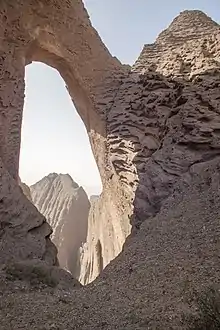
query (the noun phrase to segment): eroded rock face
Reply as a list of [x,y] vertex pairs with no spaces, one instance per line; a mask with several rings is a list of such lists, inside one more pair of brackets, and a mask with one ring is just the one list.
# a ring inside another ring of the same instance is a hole
[[68,174],[62,174],[52,173],[30,187],[30,193],[32,202],[36,206],[40,213],[44,215],[53,230],[51,237],[52,241],[56,246],[58,250],[58,258],[60,267],[71,272],[75,278],[79,279],[80,265],[79,261],[80,259],[79,249],[86,241],[88,226],[88,220],[90,205],[87,195],[83,188],[78,186]]
[[[117,215],[104,217],[110,219],[110,226],[115,223],[116,233],[122,233],[101,246],[107,246],[113,245],[111,258],[106,251],[106,260],[105,265],[111,261],[113,255],[117,255],[123,245],[124,239],[130,232],[130,218],[134,228],[139,229],[140,224],[147,218],[156,215],[163,203],[173,190],[173,186],[190,168],[193,164],[207,161],[219,155],[219,105],[220,33],[219,25],[213,21],[200,11],[185,11],[172,22],[168,29],[161,33],[154,44],[145,46],[139,58],[133,67],[128,77],[123,80],[110,109],[107,113],[108,173],[111,178],[105,197],[98,203],[94,214],[98,214],[97,218],[97,227],[107,228],[109,223],[102,222],[99,214],[111,214],[116,210]],[[93,272],[93,279],[98,273],[94,274],[93,263],[98,264],[95,246],[104,239],[93,222],[94,229],[88,232],[92,235],[88,240],[84,257],[88,269],[88,273]],[[115,195],[120,202],[114,206]],[[110,210],[106,212],[107,205],[114,205]]]
[[126,218],[118,222],[119,215],[113,211],[118,209],[118,205],[113,205],[113,199],[111,195],[91,196],[90,201],[82,187],[79,187],[68,174],[63,174],[51,173],[35,184],[29,187],[23,183],[19,183],[24,193],[32,202],[47,220],[53,231],[50,237],[52,241],[58,249],[58,259],[60,267],[67,270],[84,285],[92,282],[109,263],[113,259],[121,252],[124,242],[130,231],[130,227]]
[[214,160],[193,165],[190,170],[189,175],[183,176],[174,186],[174,193],[166,201],[158,214],[144,221],[136,235],[132,235],[125,244],[123,252],[110,264],[94,282],[84,288],[76,289],[72,286],[66,291],[55,291],[55,294],[49,294],[47,289],[36,290],[18,289],[19,283],[4,280],[0,281],[0,288],[2,293],[0,314],[2,330],[8,330],[9,321],[12,328],[16,328],[17,324],[25,329],[30,326],[34,329],[49,328],[54,323],[58,329],[65,330],[80,329],[84,330],[97,329],[116,329],[141,330],[146,328],[162,330],[169,329],[188,330],[190,325],[184,322],[184,316],[194,310],[194,304],[191,298],[194,291],[200,292],[207,289],[210,285],[219,283],[219,234],[220,198],[219,191],[220,171],[219,166],[220,156]]
[[80,274],[79,281],[84,285],[92,282],[109,263],[112,260],[120,253],[126,238],[130,232],[130,226],[127,214],[123,215],[118,210],[124,206],[119,206],[120,199],[116,205],[113,195],[104,191],[99,198],[91,199],[91,208],[89,213],[88,228],[88,235],[85,243],[80,250]]
[[52,231],[44,216],[40,214],[30,201],[26,198],[18,184],[6,170],[1,160],[0,161],[0,239],[0,260],[1,264],[13,261],[31,259],[38,259],[46,261],[50,265],[57,265],[57,251],[55,246],[51,242],[50,238],[49,238]]
[[[125,191],[131,190],[135,191],[133,224],[138,227],[140,223],[148,217],[156,214],[165,199],[172,191],[173,184],[196,163],[203,162],[219,155],[219,138],[218,134],[219,112],[219,78],[220,32],[219,25],[199,11],[186,11],[176,18],[167,30],[160,34],[155,44],[146,46],[134,66],[130,75],[123,83],[108,114],[108,134],[110,149],[110,159],[117,174],[127,187]],[[187,70],[182,68],[187,66]]]
[[[28,246],[27,231],[23,203],[29,211],[29,202],[20,193],[12,176],[16,177],[17,161],[19,146],[19,123],[23,97],[17,78],[23,79],[24,58],[41,59],[58,68],[66,81],[71,95],[75,97],[77,107],[87,127],[103,182],[103,194],[93,209],[100,207],[103,221],[107,221],[125,236],[129,233],[130,217],[133,225],[133,233],[126,243],[120,256],[109,265],[95,282],[86,288],[71,292],[68,307],[54,295],[43,292],[25,295],[20,292],[14,294],[15,304],[22,311],[12,310],[8,303],[7,289],[0,301],[6,301],[1,310],[4,330],[9,323],[15,327],[19,319],[19,325],[39,329],[39,323],[50,327],[51,318],[59,329],[144,329],[185,329],[180,317],[187,307],[186,299],[190,290],[206,287],[219,281],[219,186],[219,164],[220,52],[219,26],[199,11],[183,12],[157,40],[155,44],[146,47],[129,74],[114,58],[114,61],[104,47],[100,51],[100,40],[90,26],[80,1],[62,3],[62,9],[57,1],[33,3],[29,0],[20,8],[20,2],[6,6],[10,19],[16,17],[21,24],[21,28],[11,31],[15,24],[4,23],[3,15],[1,33],[5,33],[5,52],[2,56],[2,89],[1,122],[8,125],[1,125],[2,148],[1,152],[2,162],[1,172],[3,185],[2,219],[15,222],[7,231],[4,227],[1,242],[8,242],[7,250],[3,245],[2,261],[7,260],[12,242],[7,240],[19,222],[23,220],[21,239],[26,248],[23,258],[32,258],[26,251]],[[85,259],[88,266],[88,279],[91,275],[89,265],[94,265],[97,272],[104,267],[103,244],[100,231],[96,236],[94,247]],[[32,239],[33,251],[38,248],[36,241],[45,242],[45,234]],[[73,80],[79,83],[81,95],[73,94]],[[17,245],[16,258],[20,258],[21,243],[12,235]],[[42,223],[37,212],[38,233],[42,233]],[[47,311],[51,311],[50,320],[46,319],[45,303],[49,299]],[[66,35],[59,30],[65,16]],[[11,43],[5,24],[15,39],[18,43]],[[78,50],[71,53],[74,36]],[[43,249],[32,252],[42,259]],[[20,207],[20,213],[15,212],[17,203]],[[71,67],[69,76],[64,68]],[[86,47],[85,58],[80,57]],[[58,52],[61,59],[58,66],[57,57]],[[109,228],[105,222],[101,228]],[[29,315],[20,312],[27,309]],[[12,47],[12,51],[8,53],[8,46]],[[23,39],[28,43],[25,49]],[[59,316],[56,307],[59,302]],[[110,219],[105,214],[113,215]],[[88,103],[84,103],[84,96]],[[88,35],[92,37],[89,42]]]
[[26,184],[23,182],[22,183],[19,177],[19,184],[25,196],[32,202],[30,187]]
[[[1,103],[0,108],[0,155],[2,164],[1,175],[7,177],[6,181],[14,180],[18,181],[18,170],[22,114],[24,101],[24,78],[25,66],[32,61],[41,61],[57,69],[65,80],[68,90],[81,117],[87,129],[93,151],[104,185],[108,177],[106,173],[106,110],[110,108],[122,78],[127,74],[128,68],[123,66],[117,59],[112,57],[91,25],[86,11],[81,0],[73,1],[65,0],[61,5],[59,0],[44,1],[37,1],[29,0],[24,2],[20,0],[15,2],[2,1],[0,9],[1,41],[1,59],[0,74],[2,82],[0,92]],[[8,212],[17,212],[17,198],[10,200],[10,208]],[[28,232],[24,231],[22,239],[21,249],[23,252],[23,245],[28,245]],[[8,223],[7,215],[2,214],[1,223]],[[32,238],[32,244],[38,246],[40,240]],[[44,258],[44,252],[40,255],[40,248],[35,252],[40,258]],[[47,237],[43,244],[44,246],[49,239],[49,228],[46,233]],[[10,255],[8,247],[6,251],[2,251],[2,255]],[[2,194],[7,193],[8,189],[3,187]],[[6,204],[2,203],[3,209],[7,208]],[[39,226],[44,220],[38,220]],[[19,248],[17,243],[16,247],[18,255]],[[34,223],[28,226],[35,227]],[[52,257],[56,260],[56,254]],[[43,218],[39,214],[39,219]]]

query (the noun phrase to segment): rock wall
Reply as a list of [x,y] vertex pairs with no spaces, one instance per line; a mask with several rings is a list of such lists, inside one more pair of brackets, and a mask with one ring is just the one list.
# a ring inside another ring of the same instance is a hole
[[[80,274],[79,281],[84,285],[85,285],[93,281],[100,273],[121,251],[126,238],[129,234],[131,228],[127,214],[122,215],[123,205],[120,206],[120,198],[117,204],[115,204],[114,190],[112,187],[112,195],[109,188],[108,193],[103,192],[100,197],[91,201],[91,208],[89,213],[88,226],[88,233],[86,242],[82,247],[80,253]],[[120,196],[120,193],[118,192],[116,196]]]
[[38,210],[46,219],[52,229],[51,239],[58,251],[58,259],[60,267],[71,272],[73,276],[85,285],[93,281],[100,273],[121,251],[126,238],[130,232],[130,226],[126,218],[118,222],[119,214],[113,212],[118,209],[119,205],[113,205],[111,195],[91,196],[90,202],[85,191],[75,183],[69,175],[51,173],[35,184],[29,187],[23,183],[19,183],[26,197],[35,205]]
[[35,184],[29,187],[25,184],[20,182],[24,195],[35,205],[38,210],[47,220],[52,229],[51,239],[58,251],[58,259],[60,267],[68,271],[84,285],[88,284],[94,280],[100,273],[121,251],[126,238],[130,232],[130,226],[127,217],[118,221],[120,217],[115,210],[119,209],[119,205],[113,205],[113,199],[111,195],[91,196],[90,202],[82,187],[75,183],[69,175],[51,173]]
[[30,187],[21,181],[19,177],[19,185],[21,188],[24,195],[32,202],[31,191],[30,192]]
[[[166,31],[160,34],[155,44],[145,47],[128,78],[124,79],[111,110],[108,114],[108,134],[110,149],[110,157],[113,167],[120,179],[126,186],[125,190],[133,190],[135,195],[134,202],[134,213],[133,222],[137,228],[142,221],[158,212],[163,201],[172,191],[173,184],[184,174],[188,172],[192,164],[202,162],[214,157],[219,154],[219,143],[218,128],[219,116],[218,112],[219,102],[219,60],[220,52],[219,25],[199,11],[187,11],[180,14],[169,27]],[[179,41],[180,30],[183,38]]]
[[52,232],[51,228],[44,217],[37,210],[30,201],[26,198],[18,184],[11,176],[5,168],[0,158],[0,261],[1,265],[14,261],[32,259],[37,259],[45,261],[50,265],[57,265],[57,251],[55,246],[51,243],[50,236]]
[[[94,209],[95,218],[92,222],[93,228],[88,231],[90,235],[85,246],[83,262],[92,279],[98,275],[97,266],[92,266],[98,262],[96,255],[96,244],[100,241],[102,246],[110,247],[111,252],[107,251],[103,252],[104,266],[108,264],[121,250],[125,239],[130,232],[130,220],[133,225],[133,230],[139,229],[141,223],[149,217],[156,215],[165,199],[172,193],[174,184],[187,172],[193,164],[207,161],[219,155],[219,116],[218,112],[219,102],[220,32],[219,25],[213,21],[200,11],[185,11],[178,16],[167,29],[161,33],[154,44],[145,46],[140,56],[133,67],[129,76],[123,79],[110,110],[107,114],[108,175],[111,179],[108,187]],[[103,234],[106,230],[111,240],[103,240]],[[120,205],[114,205],[115,196],[117,196]],[[118,233],[112,238],[110,233]],[[113,205],[107,212],[106,207]],[[109,231],[109,226],[116,228]],[[120,188],[117,183],[119,179]]]

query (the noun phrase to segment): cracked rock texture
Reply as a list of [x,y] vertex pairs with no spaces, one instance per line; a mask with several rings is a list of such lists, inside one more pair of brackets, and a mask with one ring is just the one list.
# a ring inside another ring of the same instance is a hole
[[[29,0],[10,3],[3,0],[1,10],[1,32],[2,53],[0,102],[1,180],[1,219],[3,226],[0,238],[2,246],[0,256],[2,263],[7,263],[11,260],[36,258],[55,264],[56,253],[49,253],[49,225],[24,196],[17,184],[18,161],[23,100],[23,75],[25,63],[37,59],[56,67],[68,85],[68,89],[87,128],[94,154],[103,181],[103,193],[93,206],[101,219],[94,218],[94,228],[98,228],[94,244],[89,251],[86,246],[83,256],[89,279],[105,266],[102,250],[111,243],[111,236],[102,242],[102,230],[115,228],[114,244],[124,239],[130,233],[130,221],[133,227],[131,235],[127,239],[119,256],[109,264],[94,282],[83,288],[40,288],[35,291],[28,288],[24,279],[12,281],[6,277],[3,269],[0,285],[1,295],[1,329],[17,328],[26,329],[137,329],[187,329],[182,316],[193,307],[193,302],[188,299],[192,292],[219,282],[219,172],[220,143],[219,139],[220,107],[220,26],[200,11],[186,11],[180,14],[158,38],[154,44],[145,46],[138,60],[130,71],[110,55],[91,26],[80,0],[59,2],[54,0],[33,2]],[[113,257],[106,248],[106,256]],[[92,245],[92,238],[86,242]]]

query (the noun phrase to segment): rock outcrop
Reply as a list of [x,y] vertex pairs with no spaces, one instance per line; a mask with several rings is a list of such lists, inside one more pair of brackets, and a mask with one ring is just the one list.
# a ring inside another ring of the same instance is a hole
[[[59,265],[64,269],[71,272],[73,276],[77,279],[84,285],[88,284],[93,281],[108,264],[112,260],[121,252],[125,240],[129,233],[129,227],[126,232],[126,221],[118,221],[119,215],[113,212],[118,208],[112,204],[113,199],[108,196],[103,195],[99,196],[91,196],[90,201],[82,187],[79,187],[68,174],[63,174],[51,173],[35,184],[29,187],[20,181],[20,185],[26,197],[35,205],[38,210],[46,219],[52,229],[51,239],[57,248]],[[106,204],[111,206],[105,208]]]
[[19,177],[19,184],[25,196],[31,201],[32,201],[30,187],[26,184],[23,182],[22,183]]
[[[96,257],[96,246],[99,242],[109,250],[103,253],[103,265],[108,264],[121,250],[125,239],[130,232],[130,219],[134,228],[139,229],[140,224],[147,218],[156,215],[164,200],[172,193],[174,184],[195,163],[206,161],[219,155],[219,138],[218,134],[219,118],[218,111],[219,77],[217,73],[220,68],[219,25],[213,21],[200,11],[185,11],[179,15],[165,31],[161,33],[154,44],[145,46],[139,58],[133,67],[129,76],[123,80],[110,109],[107,113],[108,169],[107,173],[111,179],[104,188],[102,197],[96,204],[92,216],[97,215],[97,225],[95,219],[91,222],[94,228],[89,230],[88,242],[85,246],[83,262],[87,265],[88,273],[92,272],[91,278],[97,277],[98,271],[91,265],[99,263]],[[104,229],[117,235],[107,234],[104,242],[102,233]],[[107,210],[110,204],[112,209]],[[111,225],[113,229],[107,230]],[[126,209],[126,204],[131,207]]]
[[91,207],[89,215],[88,228],[88,233],[86,243],[82,246],[80,254],[80,274],[79,281],[84,285],[92,282],[109,263],[112,260],[120,253],[126,238],[130,232],[130,226],[128,221],[126,218],[122,218],[117,212],[119,206],[114,204],[114,199],[110,194],[106,195],[104,191],[100,197],[91,200]]
[[68,174],[61,174],[51,173],[30,187],[31,200],[41,214],[43,214],[52,228],[53,232],[51,236],[52,241],[56,246],[58,250],[58,258],[60,267],[71,272],[75,278],[79,279],[80,263],[80,248],[86,241],[88,225],[88,220],[90,205],[87,195],[83,188],[78,186]]
[[[111,203],[109,196],[91,196],[90,202],[83,188],[78,186],[69,175],[51,173],[35,184],[29,187],[23,183],[20,184],[25,195],[29,198],[39,211],[47,220],[53,231],[50,238],[57,248],[58,252],[58,259],[60,267],[67,270],[84,285],[92,282],[109,263],[113,259],[121,252],[125,240],[128,234],[123,226],[123,223],[118,222],[118,214],[113,214],[115,208]],[[111,210],[103,207],[109,198],[108,205],[112,205]]]
[[42,259],[53,266],[55,253],[49,253],[49,225],[24,196],[17,184],[18,161],[23,98],[24,64],[36,58],[57,68],[65,80],[78,110],[86,125],[103,183],[103,193],[93,206],[100,218],[95,219],[94,228],[102,228],[96,233],[94,246],[89,253],[84,253],[88,271],[88,280],[104,267],[113,255],[107,252],[112,239],[106,235],[105,243],[102,239],[102,230],[115,232],[114,243],[121,247],[123,241],[130,231],[130,220],[133,226],[131,236],[126,240],[121,254],[111,262],[94,282],[85,288],[69,289],[67,298],[58,288],[48,292],[48,287],[34,291],[22,289],[3,276],[6,269],[2,269],[1,293],[1,328],[6,329],[19,327],[25,329],[127,329],[187,329],[181,316],[193,306],[189,293],[219,282],[219,179],[220,142],[219,137],[220,109],[220,26],[198,10],[182,12],[152,46],[145,46],[143,52],[130,72],[110,55],[91,26],[81,1],[63,1],[61,6],[58,0],[44,1],[21,0],[11,3],[3,1],[1,15],[1,34],[2,54],[0,102],[1,182],[1,246],[0,261],[7,264],[12,260]]
[[20,260],[37,259],[45,261],[50,265],[57,265],[57,252],[56,247],[51,243],[50,236],[52,231],[44,216],[40,214],[30,201],[26,198],[17,182],[11,177],[0,158],[0,238],[0,261],[1,265],[6,263]]

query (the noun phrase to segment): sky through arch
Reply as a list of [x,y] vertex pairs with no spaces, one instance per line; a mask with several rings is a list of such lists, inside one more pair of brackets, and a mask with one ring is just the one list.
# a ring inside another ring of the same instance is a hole
[[42,63],[35,62],[26,66],[25,79],[26,84],[25,95],[25,100],[22,125],[22,131],[20,161],[20,174],[21,180],[30,185],[52,172],[61,173],[69,173],[78,184],[83,186],[89,195],[94,194],[100,194],[101,190],[101,180],[91,148],[85,126],[76,110],[65,86],[65,82],[56,70]]

